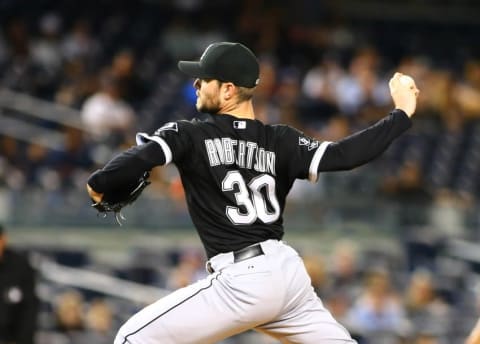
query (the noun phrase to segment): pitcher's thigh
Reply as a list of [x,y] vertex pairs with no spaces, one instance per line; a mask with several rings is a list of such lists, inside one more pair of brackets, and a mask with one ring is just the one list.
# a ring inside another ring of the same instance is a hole
[[235,315],[229,313],[229,308],[222,305],[219,295],[220,282],[210,275],[208,278],[185,288],[178,290],[141,310],[129,319],[120,329],[115,340],[114,344],[183,344],[191,343],[200,344],[215,343],[223,339],[249,329],[235,321]]
[[335,320],[328,310],[324,308],[322,302],[317,298],[312,298],[297,309],[270,323],[260,327],[257,330],[279,339],[281,343],[290,344],[353,344],[356,343],[345,328]]

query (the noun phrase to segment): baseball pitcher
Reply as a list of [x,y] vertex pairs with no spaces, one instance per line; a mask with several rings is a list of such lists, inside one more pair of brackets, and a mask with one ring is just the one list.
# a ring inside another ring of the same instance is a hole
[[320,344],[355,343],[346,329],[335,320],[315,293],[301,258],[294,249],[282,241],[284,230],[282,217],[288,192],[297,178],[316,182],[319,172],[348,170],[367,163],[381,154],[391,142],[409,128],[419,92],[412,78],[396,72],[389,83],[394,109],[387,116],[370,127],[336,142],[320,141],[286,125],[267,125],[255,119],[252,98],[259,81],[259,64],[253,52],[240,43],[221,42],[209,45],[198,61],[179,61],[178,68],[193,79],[197,97],[196,107],[199,112],[211,114],[207,120],[178,121],[165,124],[153,133],[138,133],[136,139],[138,144],[112,159],[105,167],[89,176],[87,188],[97,210],[118,213],[124,205],[132,202],[148,183],[148,171],[157,166],[174,163],[178,168],[185,191],[189,212],[208,257],[208,277],[155,302],[131,317],[120,329],[114,344],[147,344],[214,343],[241,332],[251,329],[273,336],[283,343]]

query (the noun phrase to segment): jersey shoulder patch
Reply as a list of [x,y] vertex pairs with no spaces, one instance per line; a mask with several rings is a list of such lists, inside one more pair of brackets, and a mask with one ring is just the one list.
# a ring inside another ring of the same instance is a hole
[[287,146],[291,148],[294,144],[305,148],[309,151],[313,150],[319,147],[320,143],[317,139],[310,137],[303,132],[291,126],[283,124],[273,125],[271,126],[278,134],[283,136],[282,142],[286,142]]
[[298,144],[301,146],[307,146],[308,151],[310,151],[314,149],[319,147],[319,141],[303,136],[299,136],[299,139]]
[[180,120],[176,121],[168,122],[164,124],[159,128],[155,131],[154,135],[160,136],[159,135],[163,132],[167,132],[169,131],[177,133],[182,130],[190,127],[196,123],[195,119],[193,120]]

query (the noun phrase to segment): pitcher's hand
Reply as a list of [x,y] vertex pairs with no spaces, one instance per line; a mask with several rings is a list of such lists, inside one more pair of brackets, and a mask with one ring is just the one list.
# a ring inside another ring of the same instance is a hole
[[416,108],[417,102],[417,98],[420,92],[417,88],[414,80],[409,76],[398,72],[390,79],[389,84],[390,92],[396,109],[403,110],[410,118],[414,113]]
[[98,193],[91,188],[90,185],[87,184],[87,191],[90,197],[93,201],[97,203],[101,202],[102,198],[103,198],[103,194],[102,193]]

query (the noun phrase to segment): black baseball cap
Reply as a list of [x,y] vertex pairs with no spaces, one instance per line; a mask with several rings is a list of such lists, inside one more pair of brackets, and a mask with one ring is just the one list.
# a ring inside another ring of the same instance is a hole
[[259,66],[258,61],[252,51],[241,43],[225,42],[218,42],[209,45],[202,54],[199,61],[179,61],[178,68],[190,77],[204,79],[214,79],[226,82],[231,82],[236,85],[244,87],[251,88],[257,85],[259,81]]

